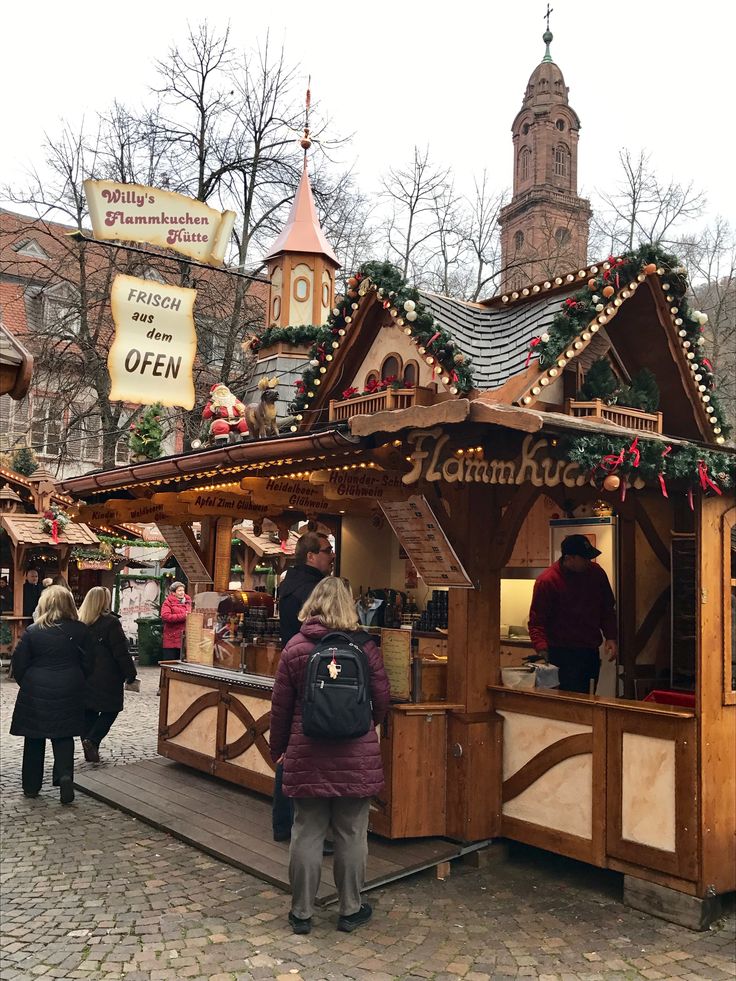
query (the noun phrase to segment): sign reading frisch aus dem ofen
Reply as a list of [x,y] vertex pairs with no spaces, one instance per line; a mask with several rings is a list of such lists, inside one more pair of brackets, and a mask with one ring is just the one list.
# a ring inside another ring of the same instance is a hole
[[180,194],[146,186],[120,183],[106,180],[85,180],[84,186],[95,238],[105,241],[134,241],[171,249],[200,262],[212,265],[222,265],[236,215],[231,211],[219,212],[204,203]]
[[108,355],[108,368],[111,379],[110,399],[149,405],[158,402],[166,406],[179,406],[189,410],[195,405],[195,392],[192,373],[197,347],[193,310],[197,290],[165,285],[137,277],[117,275],[111,289],[111,306],[115,329],[115,337]]

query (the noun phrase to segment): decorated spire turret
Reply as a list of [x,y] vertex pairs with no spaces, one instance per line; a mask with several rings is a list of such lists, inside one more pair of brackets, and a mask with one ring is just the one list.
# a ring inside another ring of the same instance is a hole
[[303,169],[287,222],[265,257],[271,283],[270,291],[268,325],[272,327],[319,325],[325,323],[333,305],[334,295],[334,275],[340,264],[320,225],[309,178],[307,153],[312,144],[309,125],[309,114],[311,95],[308,87],[307,92],[304,132],[299,142],[304,151]]

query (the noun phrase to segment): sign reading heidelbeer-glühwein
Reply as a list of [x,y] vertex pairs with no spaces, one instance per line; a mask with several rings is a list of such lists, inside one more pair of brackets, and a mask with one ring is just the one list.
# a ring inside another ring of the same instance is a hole
[[106,241],[129,241],[151,244],[176,251],[197,261],[211,265],[219,265],[223,263],[236,215],[231,211],[219,212],[204,203],[180,194],[151,187],[104,180],[85,180],[84,185],[95,238]]
[[197,342],[193,314],[196,290],[164,285],[157,282],[119,274],[114,280],[111,292],[111,307],[115,328],[115,338],[108,354],[108,368],[112,383],[109,399],[139,404],[158,403],[192,409],[196,400],[192,372],[196,354]]

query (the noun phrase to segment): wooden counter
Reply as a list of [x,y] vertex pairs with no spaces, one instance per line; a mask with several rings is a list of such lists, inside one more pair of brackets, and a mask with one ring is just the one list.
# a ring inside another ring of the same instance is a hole
[[[271,762],[269,742],[270,704],[274,678],[180,662],[161,662],[162,676],[159,721],[158,751],[161,755],[261,793],[272,794],[274,766]],[[371,808],[371,830],[388,838],[423,837],[446,834],[446,766],[448,713],[461,707],[441,702],[418,704],[409,703],[393,705],[379,734],[386,781],[384,790]]]
[[160,662],[162,672],[159,717],[158,751],[161,755],[262,793],[272,794],[274,767],[271,761],[268,740],[271,695],[274,682],[273,678],[181,662]]
[[699,874],[696,805],[698,735],[694,709],[556,691],[517,690],[491,685],[493,708],[502,721],[500,760],[490,763],[501,770],[501,796],[499,834],[593,864],[631,873],[694,895]]

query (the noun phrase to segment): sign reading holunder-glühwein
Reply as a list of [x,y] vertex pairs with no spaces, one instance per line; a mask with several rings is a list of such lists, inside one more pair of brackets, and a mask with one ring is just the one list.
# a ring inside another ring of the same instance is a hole
[[219,212],[204,203],[180,194],[151,187],[104,180],[85,180],[84,185],[94,234],[97,239],[108,241],[134,241],[171,249],[198,261],[211,265],[222,265],[236,215],[231,211]]
[[111,308],[116,331],[108,356],[108,366],[112,384],[109,399],[141,404],[155,403],[192,409],[196,400],[192,372],[197,346],[193,312],[196,290],[170,286],[135,277],[119,275],[114,280],[111,292]]

